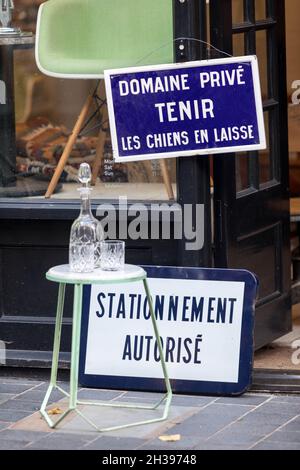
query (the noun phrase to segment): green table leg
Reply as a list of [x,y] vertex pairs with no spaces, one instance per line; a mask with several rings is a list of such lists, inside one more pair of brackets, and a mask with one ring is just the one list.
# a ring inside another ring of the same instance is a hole
[[169,409],[172,398],[172,391],[170,382],[167,369],[165,362],[163,350],[161,341],[154,312],[152,299],[148,284],[146,277],[143,281],[144,286],[149,306],[152,323],[159,351],[161,364],[162,366],[165,382],[167,390],[167,399],[164,413],[163,418],[165,420],[168,415]]
[[70,387],[70,409],[76,409],[77,398],[78,382],[79,357],[80,345],[81,318],[82,308],[82,294],[83,288],[81,284],[75,284],[74,289],[73,316],[72,336],[71,357]]
[[64,306],[65,290],[66,285],[61,283],[59,286],[58,298],[57,311],[55,329],[54,340],[53,355],[52,362],[51,379],[50,381],[51,385],[55,386],[57,381],[57,377],[59,358],[59,354],[61,339],[62,322]]
[[57,386],[57,378],[59,358],[59,354],[61,338],[62,323],[64,306],[65,290],[66,285],[64,283],[60,283],[59,286],[58,298],[57,307],[55,327],[53,352],[50,384],[48,388],[44,399],[40,409],[41,414],[44,416],[49,426],[54,427],[54,423],[50,419],[46,411],[46,407],[51,394],[53,388]]

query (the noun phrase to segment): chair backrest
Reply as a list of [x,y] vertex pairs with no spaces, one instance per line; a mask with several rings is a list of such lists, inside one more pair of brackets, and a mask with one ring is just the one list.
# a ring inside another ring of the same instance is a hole
[[73,78],[87,78],[102,77],[104,69],[141,65],[147,65],[159,63],[171,63],[173,59],[173,27],[172,0],[49,0],[40,6],[38,18],[36,44],[36,61],[40,70],[49,75]]

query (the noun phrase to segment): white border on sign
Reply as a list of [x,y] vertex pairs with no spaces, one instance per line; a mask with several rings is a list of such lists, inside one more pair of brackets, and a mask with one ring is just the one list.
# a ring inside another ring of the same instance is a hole
[[[123,162],[138,161],[186,156],[208,155],[213,154],[242,152],[266,149],[266,141],[264,121],[260,81],[257,56],[247,56],[207,60],[195,61],[182,63],[158,65],[105,70],[104,74],[107,102],[113,151],[113,157],[115,162]],[[237,63],[247,63],[251,63],[253,78],[254,90],[259,136],[260,143],[251,145],[226,147],[220,148],[209,148],[205,149],[170,152],[137,155],[129,157],[121,157],[119,153],[119,149],[116,129],[110,75],[114,75],[156,70],[162,70],[183,69],[202,66]]]

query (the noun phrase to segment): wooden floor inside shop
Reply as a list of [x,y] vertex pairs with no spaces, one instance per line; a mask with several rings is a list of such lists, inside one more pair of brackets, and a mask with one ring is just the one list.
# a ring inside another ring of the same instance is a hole
[[[91,196],[92,200],[116,200],[120,197],[126,197],[130,200],[163,201],[168,199],[166,188],[163,183],[97,183],[93,188]],[[52,195],[51,200],[78,200],[79,196],[78,189],[80,185],[76,183],[65,183],[63,186],[61,191]],[[173,190],[176,199],[176,184],[173,184]],[[43,196],[39,196],[35,198],[43,198]]]
[[300,304],[298,304],[293,307],[293,331],[285,336],[266,346],[255,353],[254,360],[254,369],[272,369],[298,371],[300,372]]

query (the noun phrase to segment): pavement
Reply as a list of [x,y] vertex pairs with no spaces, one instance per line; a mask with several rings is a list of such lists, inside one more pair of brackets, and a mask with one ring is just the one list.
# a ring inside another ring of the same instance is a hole
[[[97,432],[75,413],[71,413],[55,430],[50,429],[40,415],[39,409],[48,385],[45,381],[26,378],[0,377],[0,450],[24,450],[28,449],[43,450],[168,450],[172,451],[179,450],[300,450],[300,395],[288,395],[247,393],[239,397],[214,397],[175,395],[172,402],[169,418],[165,421],[102,433]],[[120,424],[157,416],[157,411],[133,410],[125,408],[98,407],[86,405],[82,411],[98,425],[105,426]],[[86,400],[98,400],[104,403],[135,403],[148,405],[156,402],[161,395],[155,393],[103,390],[79,389],[79,398]],[[55,421],[66,405],[66,398],[56,389],[51,395],[49,408],[54,414],[50,417]],[[179,435],[179,440],[172,442],[164,442],[159,437]],[[68,387],[66,382],[60,382],[60,386],[67,391]]]

